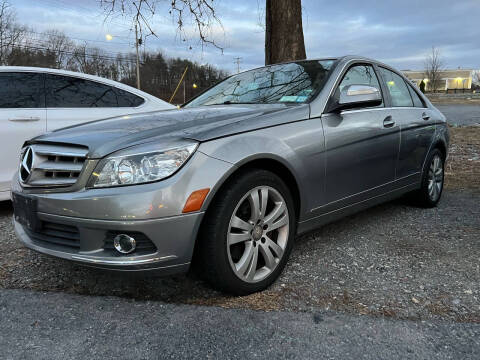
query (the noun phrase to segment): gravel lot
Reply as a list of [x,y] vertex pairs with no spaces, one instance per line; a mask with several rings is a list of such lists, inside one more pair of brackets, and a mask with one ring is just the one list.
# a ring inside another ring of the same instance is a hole
[[[405,319],[446,319],[461,322],[480,323],[480,186],[479,181],[455,182],[456,170],[448,175],[447,188],[439,208],[426,210],[412,207],[403,199],[379,206],[326,226],[319,230],[298,238],[289,263],[281,278],[267,291],[242,298],[225,296],[212,290],[193,274],[172,278],[130,277],[82,267],[38,254],[22,247],[15,238],[11,224],[11,208],[9,203],[0,203],[0,288],[57,291],[77,294],[118,296],[142,300],[160,300],[166,302],[264,310],[289,310],[310,312],[332,310],[355,314],[370,314],[375,316]],[[452,148],[451,160],[460,175],[464,166],[479,167],[479,160],[472,156],[479,153],[479,144],[459,141]],[[480,128],[472,127],[469,131],[480,136]]]

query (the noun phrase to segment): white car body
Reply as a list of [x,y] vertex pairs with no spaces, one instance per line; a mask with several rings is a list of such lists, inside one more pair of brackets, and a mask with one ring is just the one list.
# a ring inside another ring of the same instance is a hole
[[[118,82],[95,76],[68,71],[43,68],[6,66],[0,68],[0,139],[2,171],[0,173],[0,200],[7,200],[10,196],[9,191],[12,178],[18,167],[18,161],[21,148],[25,141],[41,134],[61,128],[104,118],[135,113],[175,109],[175,106],[142,91]],[[100,96],[96,98],[95,91],[88,92],[89,87],[93,90],[100,91]],[[95,107],[88,107],[88,103],[94,99]],[[76,102],[84,101],[81,107],[74,107]],[[39,86],[33,95],[27,92]],[[19,102],[12,103],[13,98],[20,98]],[[78,91],[79,85],[85,96],[81,98],[82,91]],[[71,99],[79,95],[80,99]],[[112,106],[115,100],[118,106]],[[64,102],[55,100],[62,99],[62,93]],[[12,99],[6,100],[9,95]],[[62,105],[70,103],[67,107]]]

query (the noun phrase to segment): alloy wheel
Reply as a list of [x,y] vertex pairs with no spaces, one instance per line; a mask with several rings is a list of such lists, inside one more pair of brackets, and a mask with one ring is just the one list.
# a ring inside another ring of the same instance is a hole
[[286,201],[278,191],[268,186],[261,186],[253,189],[243,196],[235,208],[229,224],[227,238],[227,249],[229,261],[233,271],[241,280],[252,283],[258,282],[269,276],[275,269],[283,257],[288,242],[289,230],[289,215]]
[[443,175],[443,166],[441,157],[437,153],[432,159],[429,170],[428,175],[428,193],[431,201],[435,202],[439,197],[442,191],[443,183],[444,180]]

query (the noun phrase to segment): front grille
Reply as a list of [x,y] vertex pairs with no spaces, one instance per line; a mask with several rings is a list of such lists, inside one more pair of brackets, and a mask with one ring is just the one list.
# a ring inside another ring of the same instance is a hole
[[57,187],[70,186],[75,184],[83,168],[88,149],[84,147],[44,144],[35,144],[30,146],[33,151],[33,157],[31,173],[25,182],[21,182],[24,186],[33,187]]
[[78,249],[80,248],[80,235],[78,229],[74,226],[67,225],[56,223],[42,221],[42,227],[37,231],[33,231],[26,229],[27,233],[32,240],[45,243],[49,243],[57,245],[65,246]]

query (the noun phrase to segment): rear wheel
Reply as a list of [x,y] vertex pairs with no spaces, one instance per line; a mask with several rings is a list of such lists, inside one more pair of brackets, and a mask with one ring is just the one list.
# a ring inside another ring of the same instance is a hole
[[413,198],[418,205],[424,207],[435,207],[440,200],[443,191],[444,179],[444,155],[437,147],[430,152],[428,156],[422,178],[421,188],[413,194]]
[[216,197],[205,217],[200,236],[200,261],[207,279],[213,287],[234,294],[243,295],[265,289],[279,276],[285,265],[292,247],[295,233],[295,216],[292,198],[287,187],[277,175],[263,170],[251,170],[240,174],[227,184]]

